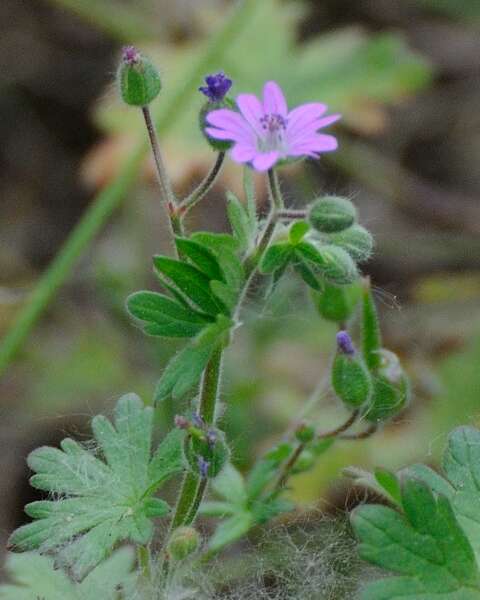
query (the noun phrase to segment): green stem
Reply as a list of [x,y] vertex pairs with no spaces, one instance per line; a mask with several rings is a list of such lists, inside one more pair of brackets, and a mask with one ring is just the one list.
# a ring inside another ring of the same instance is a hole
[[[224,349],[220,346],[214,350],[214,351],[205,369],[201,384],[200,398],[198,408],[198,413],[206,424],[213,425],[215,422],[216,405],[220,387],[222,358]],[[206,490],[206,479],[202,479],[197,475],[189,471],[184,478],[176,508],[171,525],[171,531],[179,526],[193,523],[202,499]]]
[[137,562],[142,578],[146,581],[150,581],[151,577],[151,560],[150,551],[148,546],[140,545],[137,548]]
[[182,218],[200,201],[201,201],[210,190],[214,184],[217,178],[220,173],[226,156],[225,152],[219,152],[212,168],[205,178],[195,190],[186,198],[181,202],[178,210]]
[[268,171],[269,189],[274,208],[278,211],[284,210],[284,205],[283,196],[281,192],[277,171],[273,168]]
[[157,180],[162,194],[161,203],[167,214],[171,232],[172,242],[172,246],[175,247],[174,240],[174,235],[183,235],[183,229],[181,221],[177,215],[177,203],[164,162],[160,148],[157,134],[152,119],[149,107],[144,105],[142,112],[145,122],[156,170]]
[[[133,186],[148,148],[142,139],[120,167],[119,173],[109,185],[103,189],[93,201],[73,230],[64,245],[40,279],[35,289],[19,313],[0,346],[0,374],[5,370],[21,347],[32,329],[52,300],[60,287],[68,278],[80,257]],[[154,113],[154,123],[158,132],[163,134],[174,125],[180,115],[187,107],[198,86],[198,74],[206,72],[213,67],[219,56],[223,56],[234,41],[255,17],[256,11],[261,7],[257,0],[244,0],[238,4],[225,24],[212,38],[203,51],[198,54],[199,58],[191,63],[189,69],[179,80],[182,82],[172,94],[158,105],[158,113]]]

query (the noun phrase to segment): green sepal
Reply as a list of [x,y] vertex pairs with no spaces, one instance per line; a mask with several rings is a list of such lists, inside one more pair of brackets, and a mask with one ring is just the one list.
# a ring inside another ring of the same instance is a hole
[[348,253],[339,247],[330,245],[320,245],[310,241],[303,241],[295,246],[295,255],[318,269],[323,277],[333,283],[342,284],[349,284],[355,281],[358,277],[358,272],[355,264]]
[[295,221],[290,225],[288,234],[289,236],[289,240],[292,245],[295,245],[301,242],[310,229],[309,223],[303,220],[298,220],[300,221]]
[[365,413],[365,418],[371,422],[378,422],[387,420],[393,417],[402,411],[409,402],[410,394],[410,388],[408,379],[405,375],[398,383],[394,383],[386,377],[381,375],[373,375],[373,388],[368,407]]
[[176,561],[180,561],[183,560],[194,553],[200,547],[201,537],[197,530],[192,527],[182,526],[175,529],[168,540],[166,549],[169,557]]

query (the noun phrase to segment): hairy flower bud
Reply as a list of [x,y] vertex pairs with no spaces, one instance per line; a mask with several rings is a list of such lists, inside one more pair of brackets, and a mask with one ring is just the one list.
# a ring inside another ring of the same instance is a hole
[[158,95],[161,89],[161,80],[158,71],[148,58],[145,57],[132,46],[128,46],[123,49],[122,58],[118,73],[118,79],[121,96],[124,102],[129,105],[144,107],[151,103]]
[[214,138],[208,135],[205,130],[209,125],[207,121],[208,114],[212,111],[225,108],[232,109],[236,108],[235,102],[226,96],[231,87],[233,82],[222,72],[205,77],[206,86],[199,87],[199,90],[209,99],[202,107],[199,114],[199,123],[202,133],[209,144],[213,149],[219,152],[225,152],[232,147],[233,142],[228,140],[222,140]]
[[333,245],[326,245],[319,248],[321,255],[324,260],[324,264],[321,269],[324,277],[329,281],[340,285],[351,284],[358,278],[358,271],[356,266],[349,254],[341,248]]
[[179,561],[184,559],[195,552],[198,548],[200,544],[200,535],[197,530],[191,527],[182,526],[173,531],[167,544],[167,551],[170,557],[174,560]]
[[372,236],[365,228],[355,223],[354,225],[342,231],[330,234],[328,238],[329,243],[336,245],[347,251],[354,261],[358,263],[366,261],[371,257],[374,245],[374,241]]
[[312,226],[318,231],[325,233],[329,233],[342,231],[350,227],[355,222],[357,214],[355,206],[347,198],[332,196],[326,196],[316,200],[312,205],[309,212],[309,220]]
[[320,315],[325,319],[339,323],[347,321],[352,315],[358,303],[361,293],[361,288],[357,281],[349,285],[338,285],[325,281],[321,292],[313,292],[313,298],[317,309]]
[[372,381],[369,373],[355,349],[349,335],[346,331],[342,331],[337,334],[338,351],[333,362],[331,375],[332,387],[339,398],[348,406],[354,408],[358,408],[368,401],[372,392]]
[[184,454],[191,471],[203,478],[212,478],[217,476],[229,458],[230,452],[225,440],[225,436],[220,430],[209,428],[208,432],[201,436],[188,436],[185,441],[184,446]]
[[383,349],[379,351],[381,358],[380,366],[373,377],[373,390],[368,409],[365,414],[365,418],[372,422],[376,422],[388,420],[403,410],[410,400],[410,387],[409,380],[403,369],[397,356],[388,350]]

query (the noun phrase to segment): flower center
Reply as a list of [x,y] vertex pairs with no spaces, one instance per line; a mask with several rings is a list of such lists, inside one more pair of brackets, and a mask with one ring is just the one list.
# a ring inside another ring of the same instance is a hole
[[261,117],[260,122],[264,133],[263,137],[259,140],[259,149],[263,152],[278,151],[284,153],[286,149],[285,138],[285,133],[287,125],[287,120],[279,114],[268,114]]

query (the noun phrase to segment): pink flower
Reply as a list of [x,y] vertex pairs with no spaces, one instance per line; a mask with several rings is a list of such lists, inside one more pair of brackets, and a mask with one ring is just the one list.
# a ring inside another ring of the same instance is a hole
[[225,108],[212,111],[205,117],[209,125],[205,130],[210,137],[220,140],[228,140],[235,143],[229,154],[236,163],[249,163],[258,171],[265,171],[271,168],[280,160],[288,158],[309,157],[318,158],[320,153],[335,150],[338,146],[336,138],[331,135],[318,133],[319,130],[331,124],[341,118],[338,114],[322,117],[327,110],[327,106],[320,103],[311,103],[302,105],[289,112],[283,92],[275,81],[265,83],[263,95],[263,103],[253,94],[240,94],[237,99],[238,112]]

